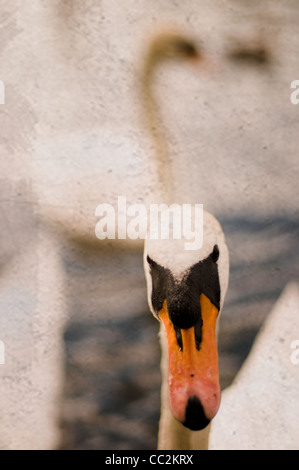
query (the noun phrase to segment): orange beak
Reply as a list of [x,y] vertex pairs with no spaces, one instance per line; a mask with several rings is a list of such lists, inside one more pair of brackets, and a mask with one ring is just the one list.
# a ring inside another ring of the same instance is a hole
[[196,346],[194,327],[181,330],[182,341],[183,347],[179,346],[173,324],[170,320],[167,309],[167,302],[165,301],[159,315],[164,325],[166,333],[168,346],[168,376],[170,408],[174,417],[187,427],[193,430],[199,430],[204,428],[216,414],[220,405],[220,395],[219,376],[216,331],[216,326],[218,310],[205,295],[201,293],[200,298],[202,325],[202,338],[199,350]]

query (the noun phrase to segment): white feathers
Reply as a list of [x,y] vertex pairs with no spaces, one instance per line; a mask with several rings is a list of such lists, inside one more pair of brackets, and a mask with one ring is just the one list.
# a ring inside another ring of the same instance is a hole
[[185,272],[195,264],[207,258],[213,251],[214,246],[218,244],[219,252],[219,258],[217,262],[218,268],[221,296],[220,306],[222,307],[228,284],[229,270],[229,257],[224,235],[221,227],[218,221],[209,213],[204,211],[202,222],[202,244],[199,249],[191,250],[186,250],[184,245],[187,239],[182,236],[179,240],[171,238],[167,239],[152,239],[149,235],[145,242],[144,253],[144,266],[148,289],[148,301],[152,311],[151,299],[152,283],[149,266],[147,259],[148,256],[157,263],[170,271],[174,278],[180,279]]

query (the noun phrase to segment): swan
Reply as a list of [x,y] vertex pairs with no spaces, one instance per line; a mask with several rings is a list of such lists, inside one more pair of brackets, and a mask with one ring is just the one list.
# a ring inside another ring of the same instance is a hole
[[277,301],[267,317],[254,342],[249,355],[232,383],[223,393],[221,408],[211,426],[210,441],[209,449],[214,450],[298,450],[299,418],[298,396],[299,392],[298,369],[298,351],[297,346],[299,327],[299,281],[293,280],[286,285]]
[[[149,232],[144,244],[144,267],[147,286],[148,305],[152,313],[160,322],[160,338],[162,354],[161,367],[162,378],[161,401],[161,414],[159,427],[158,448],[172,450],[207,449],[211,421],[217,413],[220,403],[220,394],[217,348],[217,320],[222,308],[228,284],[229,270],[229,256],[224,234],[219,222],[210,213],[203,211],[202,222],[203,234],[201,247],[189,251],[185,247],[186,237],[175,238],[170,228],[169,239],[163,239],[153,235]],[[157,109],[152,85],[155,68],[165,62],[176,60],[187,63],[202,62],[202,55],[193,39],[180,32],[167,32],[157,36],[150,44],[145,62],[143,78],[143,91],[149,128],[154,139],[156,154],[165,195],[167,202],[174,202],[174,186],[167,176],[169,172],[169,158],[163,133],[158,123]],[[176,215],[182,207],[174,204],[164,209],[169,214]],[[192,218],[198,217],[198,213],[193,209]]]

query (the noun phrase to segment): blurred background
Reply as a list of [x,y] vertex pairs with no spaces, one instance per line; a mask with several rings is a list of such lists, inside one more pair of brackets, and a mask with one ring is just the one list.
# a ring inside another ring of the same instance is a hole
[[[110,0],[1,1],[0,5],[0,79],[5,83],[5,104],[0,106],[0,316],[0,338],[6,345],[6,364],[0,367],[2,397],[0,401],[1,448],[124,449],[156,449],[160,401],[160,368],[159,325],[149,312],[142,260],[142,242],[96,239],[94,232],[96,223],[95,210],[100,203],[116,204],[118,195],[126,195],[128,203],[147,202],[156,196],[158,191],[152,144],[141,118],[142,103],[138,89],[146,45],[156,30],[177,26],[192,35],[213,67],[203,74],[177,64],[168,64],[158,72],[155,85],[169,146],[178,202],[201,203],[218,217],[223,227],[230,253],[230,283],[218,330],[221,383],[223,389],[230,384],[247,356],[257,333],[287,283],[299,277],[298,148],[299,106],[291,104],[291,81],[298,79],[299,7],[295,0],[251,0],[179,1]],[[299,339],[299,331],[294,331],[294,339]]]

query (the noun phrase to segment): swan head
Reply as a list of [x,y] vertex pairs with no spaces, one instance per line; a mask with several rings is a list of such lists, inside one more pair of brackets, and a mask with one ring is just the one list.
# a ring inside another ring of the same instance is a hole
[[166,339],[168,352],[168,383],[170,408],[174,417],[191,430],[200,430],[206,427],[216,414],[220,404],[220,392],[217,347],[217,319],[222,308],[228,284],[229,260],[228,251],[220,224],[211,214],[203,211],[202,226],[202,244],[200,248],[186,251],[183,235],[180,239],[154,239],[148,236],[145,242],[144,255],[144,266],[147,283],[148,301],[151,312],[162,324],[162,342]]
[[191,63],[197,62],[202,59],[201,51],[199,50],[198,46],[192,37],[188,37],[186,34],[176,31],[169,30],[155,35],[154,37],[150,42],[147,52],[145,55],[145,75],[150,75],[150,72],[160,63],[169,60],[192,62]]

